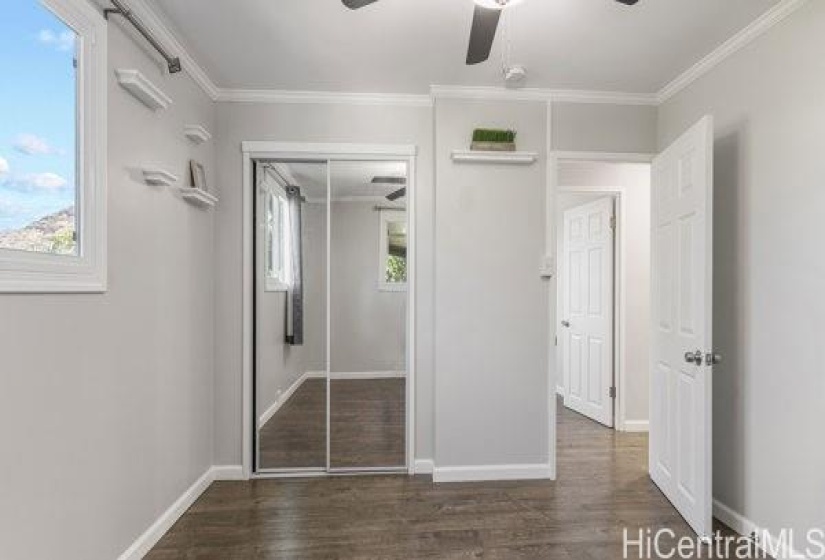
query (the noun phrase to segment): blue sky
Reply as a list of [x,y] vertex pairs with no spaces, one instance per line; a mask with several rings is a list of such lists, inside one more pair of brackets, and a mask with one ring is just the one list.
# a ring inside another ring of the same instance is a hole
[[0,27],[0,162],[0,231],[20,228],[44,216],[72,205],[75,198],[75,126],[76,108],[75,75],[73,67],[74,49],[74,32],[36,0],[15,0],[4,4]]

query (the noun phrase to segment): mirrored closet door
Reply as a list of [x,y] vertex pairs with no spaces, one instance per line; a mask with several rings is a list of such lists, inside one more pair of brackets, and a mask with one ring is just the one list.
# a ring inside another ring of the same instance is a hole
[[273,474],[304,472],[405,472],[407,463],[407,362],[408,294],[407,287],[408,241],[407,193],[408,167],[407,161],[323,161],[257,161],[254,171],[257,186],[255,248],[255,367],[256,473]]
[[255,174],[257,186],[255,251],[256,255],[255,324],[255,418],[257,422],[257,472],[327,470],[327,265],[328,183],[326,162],[269,161],[256,163]]
[[407,164],[403,162],[336,161],[330,163],[330,360],[329,383],[330,407],[330,469],[335,470],[379,470],[405,468],[406,460],[407,221],[406,215]]

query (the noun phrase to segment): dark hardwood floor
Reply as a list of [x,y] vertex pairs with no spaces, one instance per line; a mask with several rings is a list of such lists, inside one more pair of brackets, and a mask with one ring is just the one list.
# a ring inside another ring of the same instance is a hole
[[[405,463],[405,432],[406,420],[405,379],[338,380],[330,381],[331,394],[330,405],[331,422],[330,463],[332,468],[403,467]],[[326,467],[326,379],[310,379],[305,381],[284,405],[260,430],[260,464],[262,469]]]
[[[647,477],[647,435],[615,433],[560,407],[558,433],[558,481],[433,484],[429,476],[366,476],[214,483],[149,554],[148,559],[403,559],[446,558],[604,560],[622,559],[622,531],[625,526],[634,536],[639,528],[671,528],[677,536],[692,535],[687,525]],[[630,558],[640,558],[633,548]]]
[[260,468],[326,468],[326,389],[327,381],[323,379],[307,379],[259,431],[259,454]]
[[406,379],[391,379],[349,380],[331,380],[330,385],[331,396],[330,401],[331,429],[330,446],[330,468],[405,467],[406,417]]

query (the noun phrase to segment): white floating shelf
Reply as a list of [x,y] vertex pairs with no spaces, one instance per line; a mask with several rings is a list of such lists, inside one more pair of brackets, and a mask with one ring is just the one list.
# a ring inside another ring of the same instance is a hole
[[212,135],[202,126],[198,125],[186,125],[184,128],[184,134],[189,140],[196,144],[201,144],[210,140]]
[[137,70],[131,69],[116,69],[117,78],[122,87],[123,87],[150,109],[157,110],[168,108],[172,101],[169,97]]
[[485,163],[498,164],[521,165],[529,165],[535,163],[538,158],[538,154],[534,152],[508,152],[486,151],[458,150],[452,151],[452,161],[459,163]]
[[204,190],[192,187],[181,187],[179,190],[184,199],[195,204],[212,207],[218,202],[218,198]]
[[158,168],[144,168],[143,170],[144,179],[147,184],[154,186],[171,186],[178,182],[178,177],[173,174]]

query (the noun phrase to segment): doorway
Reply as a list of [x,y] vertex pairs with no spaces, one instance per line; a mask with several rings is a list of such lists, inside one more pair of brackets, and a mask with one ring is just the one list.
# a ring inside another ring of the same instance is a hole
[[372,472],[407,473],[412,461],[414,353],[414,149],[402,147],[295,145],[245,142],[245,219],[248,236],[245,259],[249,282],[245,300],[249,331],[244,340],[250,363],[244,374],[245,438],[245,463],[251,476],[303,476]]
[[642,162],[560,160],[557,165],[559,185],[556,196],[556,207],[558,271],[557,280],[556,363],[559,373],[557,393],[566,407],[608,427],[627,432],[646,432],[648,428],[649,392],[650,236],[650,163]]
[[[555,201],[567,180],[563,176],[566,164],[595,165],[630,162],[647,164],[645,175],[649,188],[650,199],[647,205],[649,283],[644,292],[649,310],[648,347],[647,380],[648,475],[700,537],[708,538],[712,531],[712,396],[711,369],[723,358],[713,347],[713,171],[714,119],[708,115],[701,119],[658,155],[554,153],[550,156],[548,207],[556,212]],[[627,297],[629,287],[635,286],[626,273],[616,272],[616,346],[620,355],[629,355],[627,320],[635,315]],[[630,378],[625,356],[615,360],[617,424],[628,424],[629,398],[634,392],[625,389]],[[619,233],[619,266],[626,269],[627,236]],[[634,224],[635,220],[623,219],[621,211],[617,220],[620,232]],[[556,450],[556,426],[553,422],[551,449]],[[555,397],[551,397],[550,409],[557,421]],[[558,217],[548,212],[549,223],[558,224]],[[552,247],[553,227],[548,233]]]

